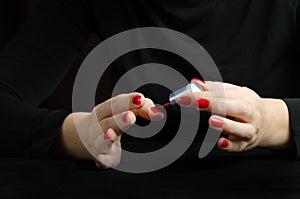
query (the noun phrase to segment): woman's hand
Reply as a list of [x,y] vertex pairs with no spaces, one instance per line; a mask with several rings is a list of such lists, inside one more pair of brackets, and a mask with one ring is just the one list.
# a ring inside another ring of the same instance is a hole
[[[222,137],[218,140],[218,146],[222,149],[231,152],[239,152],[249,150],[258,147],[264,147],[272,149],[287,150],[293,146],[290,133],[288,108],[283,100],[262,98],[251,89],[226,83],[210,82],[203,83],[199,81],[204,89],[203,92],[191,94],[191,95],[182,97],[178,102],[183,106],[195,107],[202,111],[214,112],[213,113],[209,120],[210,127],[217,129],[228,135],[228,138]],[[226,118],[219,116],[219,114],[228,116]]]
[[56,145],[67,155],[77,159],[96,159],[96,163],[98,167],[103,168],[113,167],[118,165],[121,157],[121,133],[131,126],[136,122],[136,116],[140,116],[149,120],[158,120],[163,119],[164,115],[156,110],[154,104],[151,100],[146,98],[141,93],[133,93],[131,94],[123,94],[110,99],[96,106],[91,113],[74,113],[69,115],[64,121],[61,129],[61,133]]

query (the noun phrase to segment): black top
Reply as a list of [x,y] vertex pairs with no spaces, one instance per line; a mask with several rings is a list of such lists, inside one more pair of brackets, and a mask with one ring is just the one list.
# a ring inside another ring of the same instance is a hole
[[[167,0],[163,1],[157,0],[150,1],[142,0],[114,0],[108,1],[86,0],[44,0],[32,20],[25,24],[11,41],[0,53],[0,82],[1,138],[0,155],[18,155],[35,156],[46,155],[63,120],[71,112],[67,110],[47,110],[38,108],[40,103],[48,97],[64,77],[79,53],[82,46],[91,33],[96,33],[102,41],[123,31],[139,27],[165,27],[179,31],[191,37],[200,43],[210,54],[219,68],[224,82],[228,82],[249,87],[255,91],[262,97],[282,98],[286,101],[290,112],[290,123],[297,147],[297,157],[300,157],[300,92],[297,87],[298,45],[299,12],[297,0],[198,0]],[[131,68],[143,63],[156,62],[163,63],[173,67],[185,75],[187,79],[195,76],[194,70],[189,68],[184,60],[164,51],[154,50],[142,50],[127,54],[113,63],[106,75],[101,81],[106,81],[107,88],[113,88],[115,81]],[[150,87],[140,88],[148,96],[152,98],[157,103],[162,103],[167,99],[163,88]],[[96,102],[100,102],[109,97],[112,93],[100,91]],[[112,83],[107,85],[107,79]]]

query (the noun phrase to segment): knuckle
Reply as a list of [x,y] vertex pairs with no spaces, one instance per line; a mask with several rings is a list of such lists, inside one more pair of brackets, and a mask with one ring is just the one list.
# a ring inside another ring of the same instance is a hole
[[220,100],[219,100],[215,103],[217,103],[217,107],[216,105],[218,113],[224,113],[225,115],[226,109],[226,100],[224,99]]
[[244,86],[242,86],[241,89],[242,92],[249,92],[250,89],[248,87]]
[[246,134],[246,138],[250,139],[254,137],[255,133],[254,135],[254,132],[249,132]]
[[240,105],[239,114],[243,117],[248,118],[248,117],[250,114],[250,110],[249,106],[245,103],[240,103]]

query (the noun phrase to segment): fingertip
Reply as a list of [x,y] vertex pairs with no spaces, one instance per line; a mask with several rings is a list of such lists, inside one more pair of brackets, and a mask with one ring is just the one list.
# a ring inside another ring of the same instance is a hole
[[195,81],[199,81],[205,83],[203,79],[202,81],[200,78],[195,77],[191,79],[191,82]]
[[117,158],[111,155],[107,155],[99,154],[96,161],[98,160],[100,162],[100,166],[105,169],[116,167],[120,162],[121,161]]
[[123,118],[123,122],[129,124],[129,125],[133,125],[136,121],[136,117],[134,113],[132,111],[128,111],[124,113]]
[[110,141],[113,142],[117,139],[117,135],[114,130],[110,128],[111,129],[109,129],[103,133],[105,134],[103,135],[105,139]]
[[188,95],[184,95],[186,96],[179,97],[177,101],[177,103],[181,106],[190,107],[193,103],[194,100],[191,98],[194,98]]
[[136,106],[139,107],[144,105],[145,103],[145,98],[143,94],[139,93],[135,93],[131,94],[131,103],[134,105],[132,106]]
[[100,169],[108,169],[108,167],[101,161],[99,157],[100,156],[99,154],[95,161],[96,167]]
[[156,107],[150,107],[149,110],[149,114],[150,112],[149,116],[152,122],[153,121],[162,121],[160,120],[164,119],[164,114],[161,110]]
[[220,140],[219,138],[218,144],[219,148],[220,148],[224,150],[228,149],[229,147],[229,141],[226,139],[225,138],[221,138]]
[[194,78],[190,81],[192,82],[197,81],[195,82],[199,82],[201,86],[204,91],[207,91],[208,89],[206,81],[203,80],[199,78]]

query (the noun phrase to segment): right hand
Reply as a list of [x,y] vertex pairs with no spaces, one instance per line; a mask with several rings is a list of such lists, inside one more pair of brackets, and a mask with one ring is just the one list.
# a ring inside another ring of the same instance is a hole
[[157,112],[154,107],[155,106],[151,99],[145,98],[141,93],[132,93],[130,94],[123,94],[110,99],[96,106],[91,113],[73,113],[68,116],[63,123],[61,130],[60,144],[64,151],[66,153],[70,156],[77,159],[96,159],[96,165],[100,168],[116,167],[119,163],[121,158],[121,133],[131,126],[136,122],[136,116],[140,116],[149,120],[161,120],[164,116],[162,112]]

